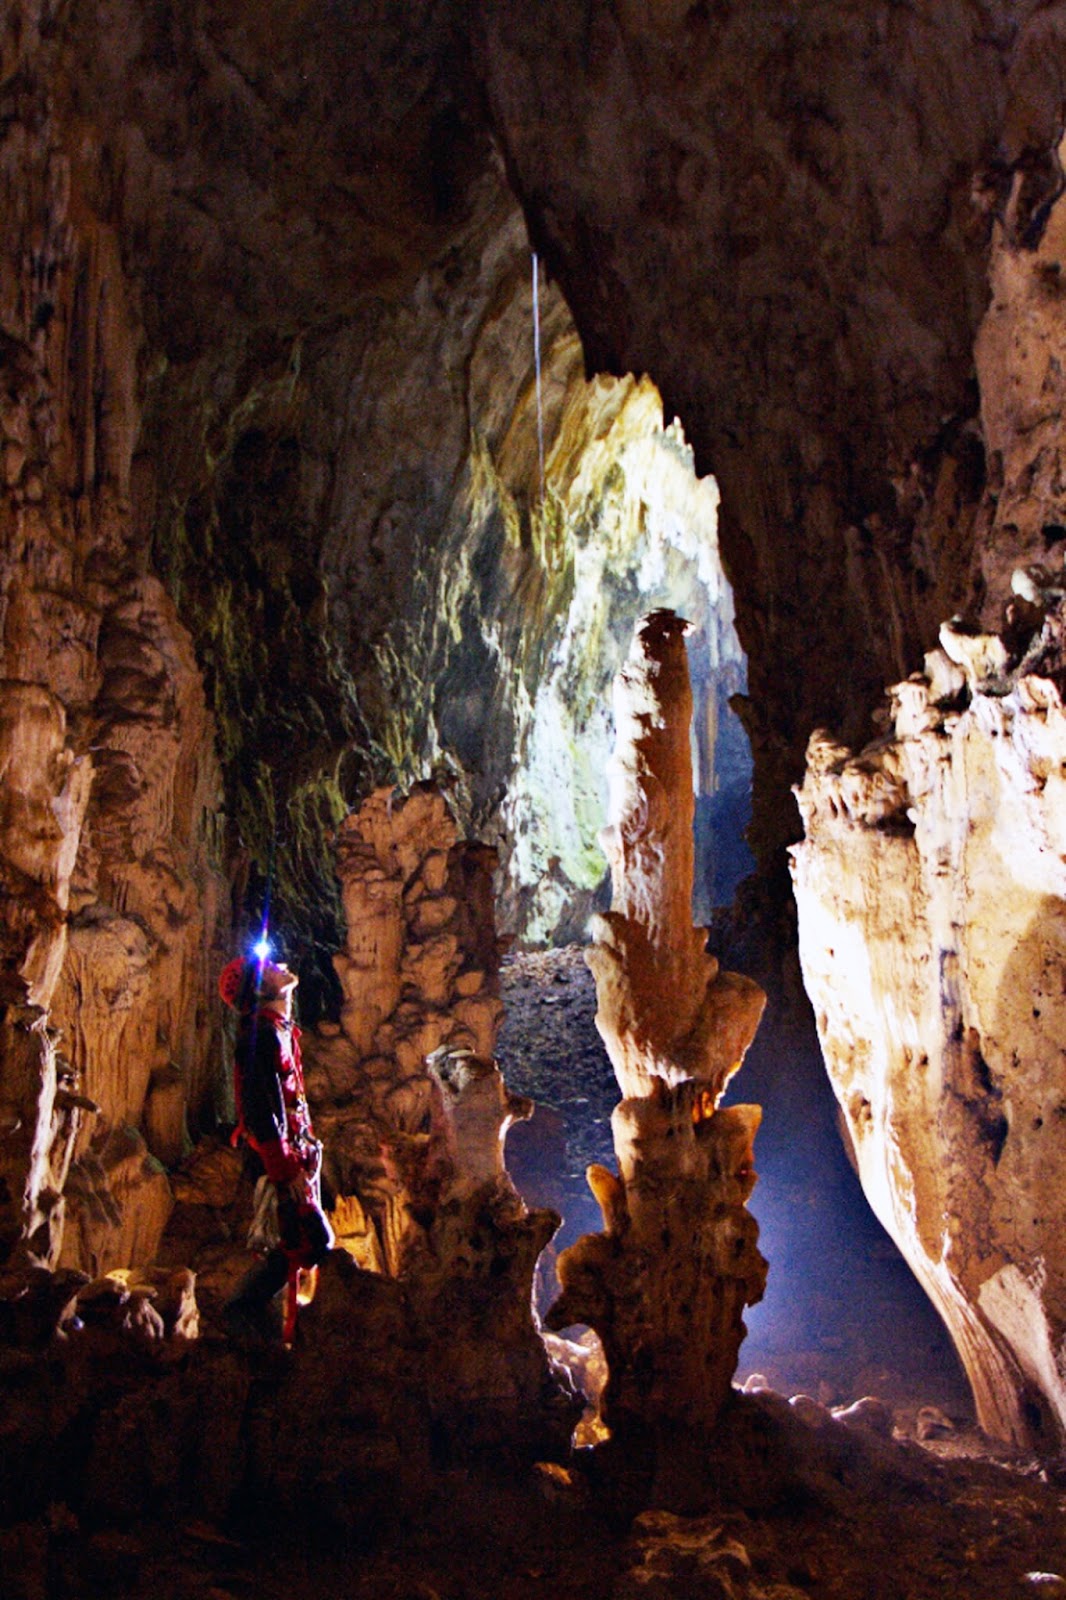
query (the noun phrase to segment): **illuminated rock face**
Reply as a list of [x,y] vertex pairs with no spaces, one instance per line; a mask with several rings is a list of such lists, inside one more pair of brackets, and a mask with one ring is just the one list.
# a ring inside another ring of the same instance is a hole
[[609,823],[600,838],[611,869],[612,910],[593,922],[594,942],[587,959],[597,981],[598,1025],[624,1096],[648,1094],[655,1078],[674,1084],[694,1079],[717,1101],[755,1033],[766,998],[754,981],[720,971],[716,960],[706,952],[706,930],[691,925],[694,799],[690,740],[692,701],[684,642],[686,625],[671,612],[659,611],[643,619],[625,667],[614,683],[616,746],[609,768]]
[[461,839],[443,796],[424,785],[409,795],[381,789],[341,825],[336,843],[348,937],[335,962],[345,996],[340,1027],[328,1024],[305,1037],[307,1080],[332,1188],[341,1197],[335,1223],[338,1240],[361,1266],[398,1284],[410,1336],[422,1351],[423,1377],[434,1422],[456,1446],[504,1445],[530,1452],[565,1448],[580,1407],[555,1383],[530,1310],[537,1257],[561,1223],[555,1211],[527,1209],[505,1170],[503,1141],[512,1122],[531,1116],[533,1103],[508,1092],[492,1054],[501,1011],[492,893],[493,851]]
[[812,739],[800,801],[806,835],[794,863],[803,965],[829,1067],[867,1194],[946,1321],[970,1377],[983,1425],[996,1436],[1051,1449],[1066,1436],[1066,1245],[1053,1200],[1064,1179],[1061,1134],[1066,1096],[1062,970],[1066,961],[1063,764],[1063,547],[1066,537],[1060,418],[1065,397],[1062,305],[1052,291],[1066,264],[1066,208],[1059,194],[1058,105],[1044,70],[1061,49],[1058,13],[1044,8],[1019,36],[1011,77],[1003,154],[1030,148],[1026,172],[1000,172],[1007,207],[992,240],[992,297],[976,346],[983,428],[994,470],[979,516],[984,626],[946,623],[921,672],[892,690],[884,737],[857,755],[821,735]]
[[767,1266],[757,1249],[757,1225],[744,1207],[755,1182],[752,1145],[761,1114],[756,1106],[717,1109],[719,1097],[755,1034],[766,997],[752,980],[721,971],[704,949],[706,933],[691,926],[693,788],[689,736],[691,703],[684,644],[685,623],[667,611],[644,618],[615,689],[616,747],[611,770],[611,808],[603,842],[612,870],[614,910],[593,922],[594,943],[587,956],[597,984],[597,1022],[624,1097],[611,1118],[619,1172],[593,1166],[588,1178],[603,1212],[605,1233],[583,1237],[557,1263],[562,1293],[545,1319],[552,1329],[586,1321],[601,1335],[610,1373],[602,1401],[603,1420],[618,1439],[650,1438],[668,1453],[670,1438],[710,1432],[729,1390],[743,1333],[742,1310],[762,1297]]
[[[95,215],[84,191],[85,169],[70,154],[61,117],[29,65],[37,37],[32,9],[16,5],[6,19],[0,58],[5,85],[21,72],[20,120],[6,121],[0,156],[4,248],[0,260],[0,623],[0,772],[0,900],[0,1117],[0,1231],[5,1249],[22,1246],[38,1261],[99,1268],[151,1259],[170,1203],[166,1178],[150,1150],[170,1161],[179,1153],[184,1105],[202,1106],[209,1091],[210,1015],[205,1008],[220,894],[207,843],[218,801],[212,728],[191,643],[160,583],[145,570],[151,519],[134,463],[140,416],[137,385],[140,326],[117,233]],[[79,1212],[64,1250],[64,1211]]]
[[1046,610],[1027,605],[1028,627],[1007,639],[944,628],[944,648],[927,657],[926,670],[891,691],[891,718],[884,737],[856,755],[820,735],[812,738],[800,800],[807,840],[793,851],[803,969],[826,1060],[868,1198],[939,1309],[971,1380],[981,1425],[995,1437],[1047,1449],[1066,1436],[1066,1243],[1056,1198],[1066,1181],[1066,784],[1066,714],[1062,698],[1066,652],[1060,581]]

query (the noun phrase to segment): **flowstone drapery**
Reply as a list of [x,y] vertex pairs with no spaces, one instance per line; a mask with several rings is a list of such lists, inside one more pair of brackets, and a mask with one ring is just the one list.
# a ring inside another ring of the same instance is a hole
[[[194,1120],[211,1099],[216,1009],[204,1006],[226,891],[217,860],[219,783],[214,731],[192,642],[157,577],[146,569],[153,494],[139,438],[143,394],[138,297],[125,275],[123,244],[85,192],[85,166],[67,152],[57,95],[27,82],[27,122],[0,135],[0,209],[7,247],[0,255],[0,782],[0,1267],[68,1266],[93,1272],[152,1260],[172,1201],[165,1169],[181,1156],[187,1106]],[[33,8],[5,8],[27,47],[37,35]]]
[[615,683],[616,746],[610,769],[609,825],[602,837],[612,874],[613,910],[593,923],[595,941],[587,957],[598,987],[597,1022],[624,1097],[611,1118],[619,1173],[591,1167],[588,1179],[603,1213],[605,1233],[586,1236],[559,1257],[561,1294],[545,1320],[556,1330],[581,1322],[591,1324],[603,1341],[610,1372],[602,1403],[603,1419],[617,1440],[648,1438],[675,1447],[679,1436],[703,1437],[712,1429],[730,1387],[744,1333],[742,1310],[762,1297],[767,1267],[757,1248],[757,1224],[744,1207],[755,1183],[752,1145],[761,1114],[758,1106],[717,1107],[722,1093],[754,1036],[766,997],[753,981],[721,970],[705,949],[706,934],[691,926],[693,789],[689,737],[692,703],[681,619],[667,610],[643,618],[625,667]]

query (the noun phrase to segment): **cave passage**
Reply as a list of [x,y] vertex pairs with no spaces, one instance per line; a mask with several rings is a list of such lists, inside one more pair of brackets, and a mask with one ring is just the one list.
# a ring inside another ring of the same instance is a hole
[[[547,480],[553,544],[546,537],[545,501],[527,513],[532,555],[557,578],[542,585],[541,643],[530,693],[514,695],[512,765],[500,811],[502,878],[497,920],[519,943],[505,964],[498,1055],[508,1085],[539,1105],[532,1122],[515,1126],[508,1135],[507,1164],[529,1203],[558,1209],[564,1222],[541,1263],[538,1290],[543,1307],[554,1295],[554,1258],[581,1235],[603,1225],[584,1175],[590,1162],[614,1166],[610,1119],[620,1092],[594,1024],[596,990],[582,957],[590,911],[607,907],[606,863],[597,839],[606,817],[607,769],[613,738],[610,686],[640,615],[667,606],[690,621],[686,647],[694,703],[691,745],[695,794],[693,924],[712,927],[712,945],[725,964],[756,975],[769,995],[768,1011],[726,1102],[760,1102],[766,1113],[754,1147],[760,1179],[751,1204],[771,1267],[766,1297],[748,1312],[740,1375],[760,1371],[785,1392],[799,1388],[836,1397],[871,1390],[903,1393],[916,1385],[965,1410],[968,1399],[944,1328],[875,1217],[845,1156],[810,1011],[796,972],[745,930],[734,897],[754,864],[744,836],[751,812],[751,750],[732,698],[746,690],[746,660],[735,629],[732,591],[718,549],[719,492],[714,477],[698,478],[679,423],[664,426],[659,394],[647,379],[584,378],[573,369],[574,339],[565,321],[546,345]],[[530,398],[512,423],[510,448],[535,472],[537,419]],[[479,636],[452,657],[468,693],[487,638],[503,633],[483,607]],[[489,589],[496,618],[506,618],[517,599],[502,586],[502,566]],[[486,560],[492,516],[467,533]],[[484,762],[489,749],[483,727],[466,757]],[[517,482],[517,468],[503,460],[501,474]],[[441,725],[456,726],[454,704]]]

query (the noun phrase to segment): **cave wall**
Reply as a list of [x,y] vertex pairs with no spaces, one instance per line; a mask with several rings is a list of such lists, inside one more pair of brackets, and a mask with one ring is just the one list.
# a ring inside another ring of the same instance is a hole
[[813,737],[800,799],[806,841],[794,851],[801,954],[826,1061],[869,1197],[945,1319],[971,1379],[982,1423],[995,1436],[1043,1448],[1066,1435],[1066,1302],[1061,1221],[1047,1199],[1057,1192],[1066,1073],[1062,1047],[1063,884],[1063,539],[1060,472],[1063,320],[1056,288],[1066,256],[1066,205],[1052,199],[1039,240],[1019,250],[1009,220],[996,231],[990,304],[977,344],[985,430],[996,460],[996,481],[981,509],[982,562],[990,594],[1013,593],[988,630],[949,621],[921,669],[891,691],[879,741],[855,752],[822,734]]
[[952,636],[892,695],[890,724],[883,739],[857,753],[815,734],[800,798],[807,839],[794,850],[801,955],[824,1054],[868,1197],[945,1320],[973,1385],[980,1422],[992,1436],[1030,1448],[1053,1448],[1065,1432],[1062,1227],[1051,1197],[1058,1192],[1066,1065],[1063,1055],[1062,621],[1057,599],[1037,632],[1036,660],[1011,659],[999,635]]
[[[219,1062],[210,980],[231,927],[251,915],[272,876],[279,919],[329,949],[337,910],[323,840],[358,791],[379,779],[445,766],[473,823],[497,816],[519,751],[536,747],[554,706],[595,702],[596,676],[557,651],[570,635],[614,627],[573,605],[580,552],[624,529],[610,585],[648,590],[654,517],[637,462],[612,475],[626,448],[652,452],[651,478],[684,452],[651,387],[694,450],[679,503],[721,490],[720,541],[750,675],[744,714],[755,754],[754,848],[770,876],[799,827],[790,795],[812,728],[859,747],[883,687],[918,669],[944,618],[965,607],[996,623],[1015,567],[1053,558],[1066,525],[1059,457],[1059,220],[1064,42],[1057,5],[951,0],[934,11],[858,2],[536,6],[421,0],[412,7],[89,4],[15,0],[0,23],[3,637],[3,1233],[56,1261],[69,1186],[74,1258],[94,1266],[150,1242],[170,1201],[161,1171],[210,1097]],[[590,890],[572,840],[521,865],[543,778],[501,820],[516,837],[515,915],[561,919]],[[538,502],[526,229],[548,268],[543,307],[551,494]],[[613,460],[587,452],[630,415],[641,423]],[[699,560],[665,538],[660,548],[694,594]],[[580,784],[587,750],[543,772]],[[551,891],[533,912],[521,895],[543,880]],[[572,728],[595,747],[594,712]]]
[[[201,1105],[213,1087],[209,1053],[216,1026],[205,1002],[222,893],[213,841],[219,779],[199,669],[173,604],[145,561],[149,527],[135,460],[141,327],[117,232],[93,212],[85,168],[93,163],[90,140],[77,147],[44,82],[17,48],[31,41],[30,15],[15,8],[5,38],[4,89],[11,108],[0,155],[6,247],[0,277],[3,353],[2,450],[4,812],[4,1138],[2,1147],[4,1235],[24,1237],[36,1258],[54,1265],[60,1249],[65,1208],[87,1166],[93,1171],[101,1260],[126,1260],[135,1235],[149,1257],[167,1211],[166,1181],[149,1145],[172,1157],[180,1145],[184,1105]],[[104,1156],[123,1143],[124,1222],[111,1198]],[[146,1101],[177,1070],[182,1086],[166,1115],[145,1118]]]
[[[260,875],[276,841],[275,915],[288,932],[330,947],[336,912],[325,833],[372,784],[437,776],[448,782],[464,823],[501,850],[503,925],[530,940],[580,935],[604,871],[596,840],[605,805],[606,691],[642,604],[677,603],[695,621],[702,787],[709,800],[718,790],[717,753],[731,740],[730,781],[745,787],[747,751],[727,697],[744,675],[717,544],[717,486],[696,476],[680,424],[666,422],[650,379],[584,378],[583,351],[558,288],[541,282],[542,416],[538,426],[530,256],[524,220],[493,161],[474,180],[450,240],[405,293],[389,300],[356,284],[341,317],[297,337],[287,355],[267,353],[242,394],[229,373],[208,432],[204,360],[152,381],[146,450],[158,451],[163,474],[154,555],[199,644],[218,727],[235,843]],[[191,414],[200,433],[177,460],[160,444],[176,413]],[[538,431],[546,447],[543,485],[538,462]],[[289,754],[282,769],[274,756],[279,738]]]
[[[985,473],[970,355],[986,292],[987,213],[973,202],[974,174],[988,174],[982,196],[995,205],[1031,138],[1007,75],[1021,12],[959,3],[926,18],[901,8],[670,6],[647,18],[638,8],[542,7],[527,18],[487,2],[468,11],[426,1],[402,28],[386,9],[356,21],[335,5],[293,18],[280,7],[157,7],[144,17],[74,5],[58,27],[27,4],[11,13],[9,80],[33,66],[80,135],[87,204],[113,224],[140,310],[140,447],[154,558],[196,640],[221,738],[233,848],[263,876],[275,817],[296,809],[289,831],[318,839],[354,792],[419,741],[420,728],[396,728],[393,676],[410,687],[409,657],[425,646],[408,574],[452,536],[475,428],[485,436],[529,404],[529,358],[515,362],[513,308],[528,294],[521,228],[488,144],[494,136],[533,236],[575,316],[589,372],[650,373],[694,446],[698,472],[715,471],[724,491],[722,540],[752,674],[746,717],[757,753],[755,842],[765,864],[797,824],[784,790],[799,774],[806,734],[821,721],[857,738],[882,686],[918,662],[940,619],[977,590],[972,524]],[[302,912],[331,893],[328,878],[283,859],[276,874]],[[485,366],[508,364],[508,379],[483,418]],[[280,735],[293,756],[285,781],[262,753]],[[547,339],[559,308],[546,296]]]

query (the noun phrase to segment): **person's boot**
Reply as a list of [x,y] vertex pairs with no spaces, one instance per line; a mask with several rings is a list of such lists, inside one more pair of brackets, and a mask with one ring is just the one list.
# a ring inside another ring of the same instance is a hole
[[245,1277],[237,1292],[224,1306],[221,1315],[222,1328],[231,1338],[243,1344],[258,1345],[280,1342],[282,1333],[281,1312],[273,1302],[279,1290],[285,1286],[288,1276],[288,1260],[283,1250],[275,1249]]

